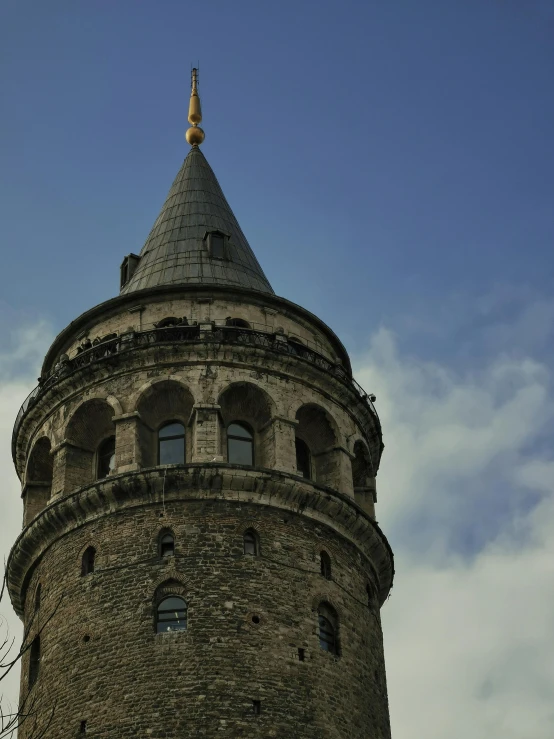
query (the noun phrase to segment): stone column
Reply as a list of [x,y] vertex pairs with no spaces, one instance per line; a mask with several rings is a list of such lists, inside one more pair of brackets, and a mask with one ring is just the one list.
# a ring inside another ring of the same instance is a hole
[[53,478],[52,491],[54,495],[65,494],[91,483],[94,479],[93,462],[94,452],[79,446],[69,440],[65,439],[51,451],[54,455]]
[[192,462],[201,462],[224,461],[221,451],[221,435],[220,406],[217,404],[196,404],[193,409],[194,416],[192,427]]
[[116,459],[115,463],[116,473],[121,473],[131,471],[138,470],[140,462],[139,435],[140,414],[137,411],[113,417],[116,434],[115,445]]
[[23,526],[25,526],[39,513],[45,508],[49,501],[51,492],[51,486],[50,482],[27,482],[22,491],[22,497],[24,505],[24,511]]
[[291,420],[281,416],[274,416],[260,431],[260,443],[265,466],[274,469],[294,474],[297,474],[296,463],[295,436],[295,430],[298,423],[296,420]]

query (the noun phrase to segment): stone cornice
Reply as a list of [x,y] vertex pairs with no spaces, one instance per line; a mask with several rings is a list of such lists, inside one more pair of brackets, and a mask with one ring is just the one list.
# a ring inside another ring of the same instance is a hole
[[162,493],[165,475],[164,501],[219,500],[269,506],[299,514],[330,527],[357,546],[375,572],[379,586],[379,599],[382,604],[391,589],[394,572],[393,554],[386,538],[377,524],[349,497],[313,483],[297,476],[273,470],[247,468],[222,463],[181,465],[162,469],[154,468],[114,476],[94,483],[65,496],[56,498],[25,528],[16,541],[10,553],[7,564],[7,583],[13,606],[20,616],[23,611],[26,588],[34,567],[52,544],[66,534],[100,518],[146,505],[158,505],[162,503]]
[[333,330],[314,314],[289,300],[272,294],[244,288],[215,285],[206,285],[166,285],[123,294],[99,304],[80,315],[58,334],[47,353],[42,368],[42,375],[48,374],[69,338],[76,335],[87,326],[97,321],[103,314],[108,315],[117,313],[124,309],[129,310],[128,305],[136,307],[139,300],[142,308],[146,302],[156,302],[175,297],[189,298],[196,297],[198,301],[205,297],[234,297],[247,303],[258,304],[263,307],[289,311],[310,321],[327,335],[337,350],[346,370],[351,374],[351,366],[349,357],[345,347]]

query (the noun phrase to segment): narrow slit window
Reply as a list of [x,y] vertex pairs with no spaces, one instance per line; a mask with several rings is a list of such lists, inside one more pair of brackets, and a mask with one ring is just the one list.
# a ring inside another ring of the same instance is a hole
[[87,548],[82,557],[81,575],[85,576],[93,573],[95,569],[95,562],[96,550],[92,547]]
[[36,636],[31,645],[30,652],[29,675],[29,688],[33,687],[39,677],[41,653],[40,644],[40,637]]
[[312,476],[311,471],[311,457],[308,445],[300,438],[296,437],[295,441],[296,453],[296,465],[298,474],[307,479],[311,479]]
[[104,440],[100,445],[98,449],[97,476],[98,479],[102,479],[115,473],[115,435]]
[[327,580],[331,580],[331,561],[329,556],[327,552],[323,551],[320,554],[320,571],[322,576]]
[[185,428],[183,424],[175,420],[164,425],[159,429],[158,436],[158,464],[162,465],[171,464],[183,464],[185,461]]

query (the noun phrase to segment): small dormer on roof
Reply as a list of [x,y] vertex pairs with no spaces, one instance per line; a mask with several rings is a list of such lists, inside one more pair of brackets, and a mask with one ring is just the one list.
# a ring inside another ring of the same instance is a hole
[[198,126],[202,119],[198,89],[198,71],[192,70],[192,88],[188,119],[191,125],[185,136],[191,148],[169,192],[168,196],[139,256],[133,255],[127,268],[121,270],[121,292],[126,293],[162,285],[189,284],[234,286],[274,294],[271,287],[224,195],[213,171],[199,148],[205,137],[203,130]]

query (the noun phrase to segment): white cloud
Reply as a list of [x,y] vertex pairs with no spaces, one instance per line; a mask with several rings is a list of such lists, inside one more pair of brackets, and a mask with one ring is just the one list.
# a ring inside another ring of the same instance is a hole
[[377,394],[377,404],[384,430],[386,447],[378,480],[378,518],[395,551],[397,572],[393,594],[382,610],[393,738],[407,739],[550,739],[554,734],[554,536],[554,461],[539,452],[554,416],[550,370],[534,360],[495,357],[477,374],[460,374],[444,366],[400,356],[394,336],[382,329],[372,340],[369,353],[358,362],[357,377],[364,386]]
[[[51,337],[51,331],[45,323],[39,322],[32,326],[25,326],[13,331],[11,337],[4,337],[3,345],[10,344],[12,349],[0,355],[0,467],[2,483],[2,494],[0,524],[0,563],[5,561],[15,538],[21,529],[22,517],[21,487],[15,472],[11,456],[11,439],[13,426],[19,407],[36,383],[37,373]],[[15,650],[20,643],[22,635],[21,623],[13,611],[7,595],[0,605],[0,639],[4,636],[7,629],[11,637],[15,638]],[[19,669],[14,669],[1,684],[2,707],[17,706],[19,689]]]
[[[382,610],[393,735],[394,739],[550,739],[554,734],[554,587],[554,460],[546,453],[543,438],[554,418],[550,371],[539,362],[499,355],[477,372],[460,373],[444,365],[401,356],[395,337],[383,329],[374,336],[368,354],[359,360],[356,376],[366,388],[375,392],[387,444],[378,481],[378,517],[396,553],[397,578],[393,594]],[[21,525],[20,487],[11,462],[11,430],[19,405],[31,388],[51,334],[43,325],[15,334],[12,351],[0,356],[0,465],[3,480],[0,555],[5,557]],[[20,639],[20,624],[6,602],[0,608],[8,620],[11,632]],[[3,688],[13,705],[17,702],[18,679],[15,673]]]

